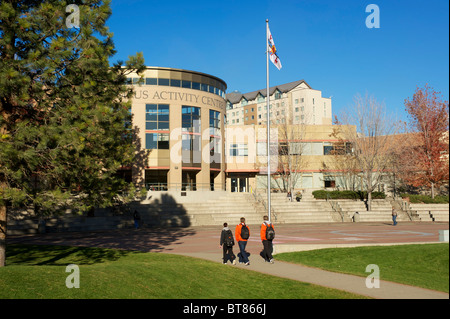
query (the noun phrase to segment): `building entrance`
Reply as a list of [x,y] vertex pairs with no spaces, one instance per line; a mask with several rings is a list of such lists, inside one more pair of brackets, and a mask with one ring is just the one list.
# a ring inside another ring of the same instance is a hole
[[232,177],[231,180],[231,192],[248,192],[248,177],[242,176],[238,176],[236,177]]

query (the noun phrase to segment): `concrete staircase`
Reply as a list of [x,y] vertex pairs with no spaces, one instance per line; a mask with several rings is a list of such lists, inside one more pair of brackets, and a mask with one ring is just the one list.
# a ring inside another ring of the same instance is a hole
[[294,196],[292,202],[288,200],[286,193],[271,193],[271,205],[273,209],[275,218],[271,219],[276,223],[312,223],[333,222],[336,220],[333,218],[334,212],[329,203],[324,201],[315,200],[311,193],[312,192],[304,192],[299,203],[296,200]]
[[241,217],[246,217],[246,224],[258,224],[262,222],[262,218],[265,213],[264,206],[256,201],[251,193],[231,193],[223,191],[207,192],[185,192],[183,196],[178,192],[169,192],[154,192],[153,196],[147,200],[142,202],[134,208],[138,210],[145,225],[155,226],[210,226],[208,225],[222,226],[225,221],[231,225],[235,225],[239,223]]
[[410,213],[414,216],[417,216],[420,221],[426,221],[445,222],[449,222],[449,204],[415,204],[411,203],[408,208]]
[[[338,208],[341,212],[344,217],[344,221],[367,222],[392,222],[392,205],[389,199],[384,199],[386,200],[376,199],[372,200],[372,207],[371,211],[367,211],[366,205],[364,201],[358,200],[347,200],[342,199],[338,200],[332,200],[334,206]],[[407,214],[400,211],[398,211],[397,221],[408,221],[410,220]]]

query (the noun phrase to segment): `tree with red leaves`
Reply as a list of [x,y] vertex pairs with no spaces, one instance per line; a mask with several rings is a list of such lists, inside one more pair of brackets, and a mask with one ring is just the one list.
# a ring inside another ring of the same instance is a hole
[[435,91],[427,85],[423,88],[417,88],[411,100],[409,98],[405,100],[405,105],[409,120],[409,128],[415,134],[414,143],[405,150],[408,154],[408,167],[404,170],[403,179],[407,184],[416,187],[431,187],[431,195],[433,199],[435,195],[435,187],[449,180],[449,137],[448,133],[449,127],[449,106],[448,101],[443,101],[440,92]]

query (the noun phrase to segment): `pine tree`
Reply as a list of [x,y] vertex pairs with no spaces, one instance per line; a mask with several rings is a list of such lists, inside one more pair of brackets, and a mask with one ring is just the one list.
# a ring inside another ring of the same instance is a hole
[[5,264],[7,217],[10,207],[33,208],[38,216],[53,214],[70,208],[74,211],[82,212],[95,207],[104,207],[111,204],[118,194],[131,188],[116,173],[121,166],[129,166],[133,159],[134,149],[132,144],[130,128],[125,125],[130,116],[129,112],[132,89],[125,85],[126,75],[133,71],[141,73],[144,68],[142,53],[132,57],[125,63],[119,62],[110,67],[109,60],[115,53],[112,36],[105,23],[111,14],[110,1],[88,0],[75,2],[75,6],[69,6],[73,2],[52,0],[1,0],[0,5],[0,267]]

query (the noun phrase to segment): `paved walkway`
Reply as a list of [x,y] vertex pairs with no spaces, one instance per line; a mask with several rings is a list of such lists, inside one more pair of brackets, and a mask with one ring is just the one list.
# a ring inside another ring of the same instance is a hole
[[[21,243],[91,246],[178,254],[220,262],[222,257],[222,250],[219,245],[220,226],[216,227],[191,227],[187,228],[126,230],[95,232],[13,236],[9,236],[9,243]],[[449,223],[418,223],[404,223],[394,226],[384,223],[353,223],[276,225],[275,252],[296,251],[332,247],[342,247],[422,243],[432,243],[439,242],[439,230],[449,230]],[[251,236],[246,249],[251,253],[249,266],[239,265],[224,265],[224,267],[239,267],[268,274],[346,291],[375,298],[388,299],[449,299],[449,294],[380,280],[380,288],[366,288],[366,278],[355,276],[335,273],[314,268],[277,261],[273,264],[265,263],[259,255],[262,245],[259,239],[259,225],[249,225],[251,230]],[[382,268],[380,272],[382,277]]]

